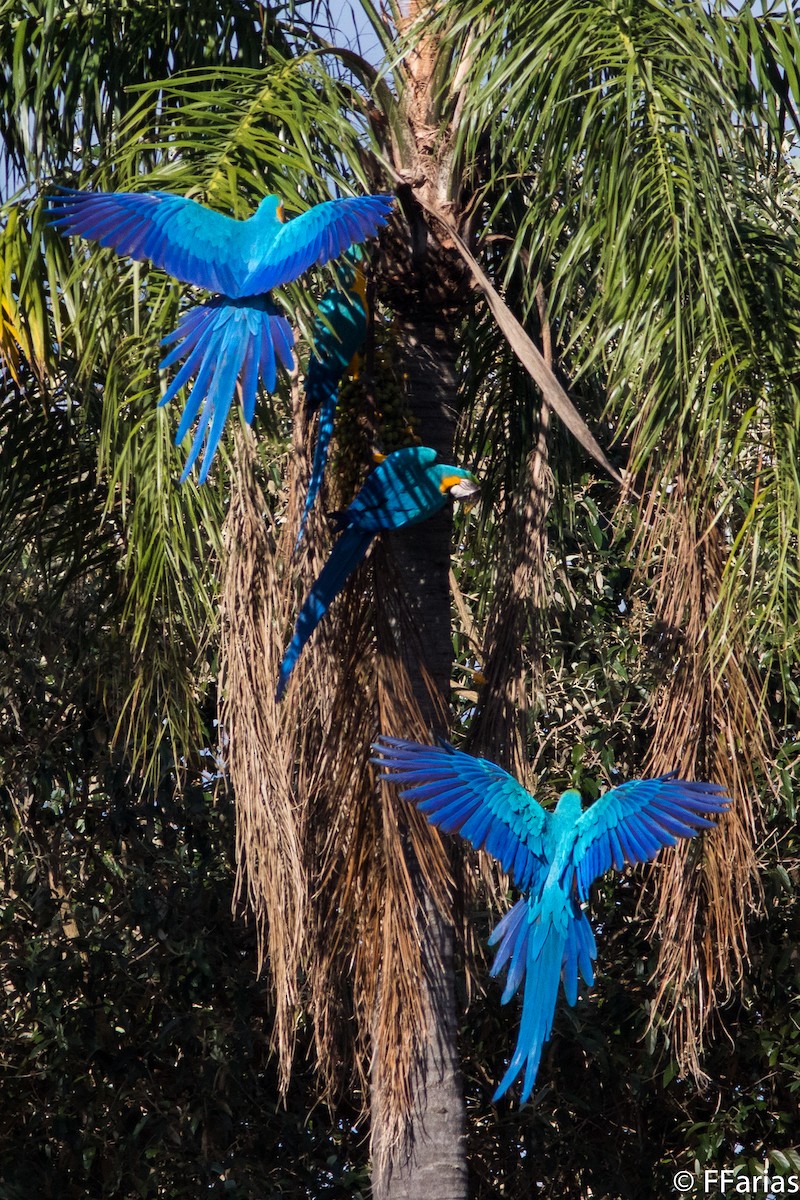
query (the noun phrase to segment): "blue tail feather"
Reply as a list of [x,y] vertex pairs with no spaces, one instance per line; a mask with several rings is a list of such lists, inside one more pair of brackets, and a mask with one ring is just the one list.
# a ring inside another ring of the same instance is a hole
[[561,973],[566,937],[548,917],[539,917],[535,922],[527,924],[525,981],[520,1025],[516,1046],[507,1070],[494,1094],[495,1101],[503,1095],[524,1069],[522,1101],[528,1100],[533,1088],[544,1044],[550,1035]]
[[163,370],[184,361],[160,403],[168,403],[193,375],[194,379],[176,437],[176,443],[182,441],[202,406],[211,410],[201,418],[202,435],[199,441],[196,434],[182,479],[186,478],[205,441],[205,449],[199,482],[206,479],[236,393],[237,380],[241,380],[243,410],[249,424],[253,418],[259,376],[267,391],[273,391],[276,381],[276,360],[291,370],[293,337],[288,321],[267,297],[259,296],[236,301],[222,295],[191,309],[182,316],[175,329],[163,339],[162,345],[172,346],[160,364]]
[[276,702],[282,698],[290,675],[306,643],[353,571],[363,559],[374,536],[374,532],[351,528],[344,531],[335,544],[329,558],[312,588],[297,619],[293,636],[281,663],[276,693]]
[[551,1033],[559,985],[562,980],[567,1001],[571,1006],[576,1002],[579,973],[589,987],[594,982],[593,961],[596,955],[595,938],[587,918],[578,906],[568,899],[568,909],[554,914],[543,913],[539,902],[522,897],[503,918],[490,937],[490,944],[500,944],[491,972],[494,977],[508,962],[508,974],[501,1002],[507,1003],[517,991],[524,976],[522,1011],[516,1046],[507,1070],[494,1095],[495,1101],[501,1097],[524,1070],[521,1100],[528,1100],[534,1086],[543,1048]]
[[334,420],[338,396],[338,388],[334,388],[320,406],[318,429],[311,474],[295,546],[295,550],[300,544],[308,517],[321,486],[328,457],[328,452],[334,429]]

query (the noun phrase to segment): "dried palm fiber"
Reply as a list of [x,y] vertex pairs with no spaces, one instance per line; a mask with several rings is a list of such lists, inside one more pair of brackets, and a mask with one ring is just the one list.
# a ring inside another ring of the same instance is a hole
[[[255,477],[255,455],[251,431],[241,429],[236,432],[230,503],[223,534],[224,558],[221,604],[221,725],[228,739],[227,760],[236,803],[236,847],[237,869],[234,906],[243,905],[252,913],[257,931],[259,971],[267,960],[275,1004],[273,1043],[279,1056],[281,1089],[287,1087],[294,1046],[294,1025],[299,999],[297,969],[302,955],[307,916],[307,890],[303,853],[303,812],[291,793],[294,762],[291,743],[282,737],[272,698],[280,655],[274,631],[284,629],[290,617],[292,597],[277,576],[275,567],[277,547],[286,540],[290,521],[278,529]],[[299,493],[295,486],[290,511],[299,512]]]
[[402,585],[380,540],[324,620],[329,623],[329,646],[315,645],[301,680],[301,705],[315,716],[304,724],[299,754],[309,768],[299,773],[294,787],[306,803],[305,859],[310,897],[304,970],[324,1095],[331,1101],[342,1088],[355,1085],[366,1102],[370,1069],[381,1071],[382,1112],[372,1114],[373,1126],[391,1134],[386,1147],[400,1143],[411,1103],[417,1049],[425,1030],[425,1013],[420,998],[425,917],[411,863],[416,863],[435,902],[444,913],[449,909],[449,862],[439,837],[416,809],[400,801],[394,788],[377,784],[369,759],[372,742],[378,730],[428,740],[430,730],[419,714],[401,656],[378,648],[387,645],[386,625],[392,626],[392,638],[413,639],[414,630],[403,610]]
[[[431,725],[418,712],[401,654],[384,652],[392,637],[410,645],[417,635],[404,596],[405,586],[381,537],[325,619],[329,649],[310,661],[310,669],[333,671],[321,705],[319,695],[312,698],[322,736],[315,750],[319,781],[310,794],[308,859],[314,897],[311,920],[317,922],[309,974],[318,1057],[329,1096],[349,1080],[354,1065],[364,1095],[369,1087],[368,1061],[385,1070],[383,1129],[403,1128],[410,1101],[409,1074],[424,1027],[419,996],[422,930],[415,882],[410,876],[405,853],[407,847],[442,912],[448,912],[448,865],[441,841],[421,815],[398,800],[395,789],[377,785],[369,761],[372,741],[379,731],[429,738]],[[389,451],[410,435],[412,420],[399,385],[394,337],[382,325],[371,330],[363,373],[343,390],[337,414],[334,507],[345,507],[363,480],[364,447],[377,440]],[[342,1046],[342,1037],[355,1030],[355,1044]],[[443,714],[436,725],[446,728]],[[409,533],[398,534],[401,545]]]
[[718,628],[717,612],[728,548],[710,502],[702,498],[695,479],[690,494],[688,476],[682,472],[668,481],[654,473],[644,486],[638,541],[638,571],[650,581],[656,637],[673,664],[651,698],[647,726],[653,731],[645,774],[677,770],[682,777],[707,779],[722,783],[734,799],[733,806],[714,832],[681,844],[651,867],[648,880],[655,889],[656,911],[652,928],[661,945],[653,979],[659,983],[651,1010],[650,1024],[664,1027],[680,1067],[702,1086],[706,1079],[701,1063],[704,1044],[719,1021],[719,1008],[737,985],[747,959],[747,918],[759,898],[755,844],[756,771],[766,773],[770,755],[770,737],[759,702],[759,681],[744,649]]
[[[402,601],[403,585],[380,541],[331,608],[299,660],[285,701],[278,707],[273,698],[278,665],[302,599],[327,558],[333,537],[318,507],[310,516],[305,545],[298,559],[291,557],[307,471],[302,421],[298,420],[289,472],[287,505],[282,523],[273,522],[254,480],[252,449],[240,444],[226,537],[226,566],[223,605],[224,720],[237,805],[238,898],[253,912],[276,995],[275,1044],[281,1057],[281,1084],[285,1088],[291,1064],[293,1023],[299,1005],[311,1014],[322,1094],[331,1102],[343,1087],[359,1088],[366,1108],[371,1068],[383,1071],[382,1110],[377,1119],[398,1143],[411,1104],[413,1065],[426,1022],[420,992],[425,911],[420,907],[413,871],[417,867],[441,912],[449,910],[449,862],[438,835],[415,809],[398,800],[396,789],[377,785],[369,757],[378,731],[428,739],[430,722],[422,720],[397,643],[412,644],[416,632]],[[331,507],[344,507],[351,497],[337,494],[329,481]]]

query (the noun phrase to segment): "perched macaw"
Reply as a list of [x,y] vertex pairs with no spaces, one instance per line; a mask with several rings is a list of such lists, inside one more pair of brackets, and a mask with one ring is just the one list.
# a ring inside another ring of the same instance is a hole
[[293,636],[281,663],[275,699],[281,699],[291,672],[304,646],[353,571],[363,559],[372,540],[381,531],[398,529],[424,521],[443,507],[449,496],[459,500],[474,499],[479,491],[477,480],[470,472],[458,467],[436,463],[437,452],[423,445],[399,449],[385,457],[368,476],[363,486],[347,509],[332,516],[341,534],[302,608],[297,620]]
[[163,369],[185,360],[160,403],[167,404],[193,375],[194,381],[175,439],[179,445],[203,407],[181,481],[185,480],[206,441],[199,482],[205,481],[239,382],[245,420],[252,422],[259,376],[267,392],[275,389],[277,361],[291,370],[294,338],[289,322],[267,293],[294,280],[314,263],[323,264],[373,234],[386,222],[394,199],[389,194],[342,198],[320,203],[287,222],[279,196],[266,196],[250,219],[239,221],[207,208],[191,199],[166,193],[106,193],[61,189],[51,200],[49,211],[55,225],[135,259],[148,260],[180,280],[219,294],[187,310],[162,344],[174,346],[160,364]]
[[497,1101],[524,1070],[522,1101],[527,1100],[533,1088],[543,1048],[551,1032],[560,979],[569,1005],[576,1004],[579,973],[590,987],[597,950],[594,935],[582,908],[592,882],[614,866],[618,870],[653,858],[660,849],[715,823],[708,816],[724,812],[731,802],[719,785],[679,780],[675,773],[648,780],[633,780],[611,788],[584,812],[579,791],[564,791],[553,813],[545,810],[511,775],[493,763],[458,751],[444,741],[435,747],[382,736],[373,747],[381,756],[372,760],[383,769],[382,778],[396,781],[404,798],[414,802],[432,824],[449,833],[457,833],[496,858],[524,895],[499,922],[489,938],[489,945],[500,944],[490,973],[494,976],[508,963],[508,975],[501,1002],[507,1003],[525,980],[519,1034],[510,1064],[493,1097]]
[[314,324],[314,351],[309,360],[305,384],[308,413],[319,410],[318,430],[311,475],[296,543],[299,547],[307,519],[320,488],[327,460],[333,429],[340,382],[346,373],[355,369],[355,361],[366,336],[367,322],[366,278],[357,263],[345,263],[336,269],[342,286],[328,288],[319,303],[320,318]]

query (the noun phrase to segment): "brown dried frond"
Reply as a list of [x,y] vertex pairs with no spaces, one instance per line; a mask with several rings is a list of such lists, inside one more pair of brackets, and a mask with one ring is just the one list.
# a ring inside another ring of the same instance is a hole
[[424,682],[415,645],[418,616],[402,596],[412,588],[393,564],[393,553],[378,542],[332,605],[300,657],[280,706],[273,701],[278,667],[300,605],[327,558],[334,540],[317,505],[311,514],[299,557],[292,553],[307,473],[303,421],[298,418],[283,523],[271,520],[253,479],[252,460],[241,450],[226,534],[227,557],[224,605],[224,717],[238,810],[239,897],[252,909],[275,986],[277,1010],[275,1041],[280,1053],[284,1087],[291,1061],[293,1020],[301,1004],[311,1016],[322,1096],[332,1103],[346,1086],[360,1094],[366,1110],[371,1075],[379,1075],[381,1112],[371,1114],[373,1131],[379,1131],[378,1168],[387,1170],[406,1133],[417,1089],[428,1086],[438,1067],[425,1042],[441,989],[453,987],[452,965],[441,965],[448,949],[427,934],[452,907],[449,858],[438,834],[392,787],[376,784],[370,746],[380,731],[428,741],[432,729],[446,731],[442,682]]
[[668,495],[664,479],[653,479],[642,513],[638,561],[651,566],[656,634],[653,649],[675,660],[652,699],[650,721],[654,733],[647,763],[651,775],[677,770],[682,777],[707,779],[722,783],[735,801],[714,832],[679,846],[651,869],[657,897],[654,930],[661,942],[655,977],[659,986],[652,1006],[651,1024],[664,1023],[680,1068],[701,1084],[706,1080],[701,1065],[702,1046],[715,1025],[718,1009],[739,982],[747,957],[747,918],[759,896],[755,842],[756,771],[766,773],[770,755],[770,737],[759,701],[758,679],[742,648],[715,637],[715,608],[721,592],[727,551],[723,535],[710,507],[689,494],[687,479],[680,474]]
[[279,659],[274,631],[287,623],[287,597],[278,584],[275,571],[276,540],[280,537],[255,477],[252,433],[239,429],[236,439],[231,498],[224,531],[224,573],[221,602],[221,723],[228,740],[227,757],[237,810],[235,904],[246,903],[254,916],[258,940],[259,970],[268,958],[275,1003],[274,1043],[279,1055],[281,1087],[287,1086],[293,1050],[295,1013],[298,1004],[297,969],[302,952],[306,925],[307,896],[303,856],[303,815],[292,798],[293,746],[280,736],[273,697]]
[[451,913],[450,863],[440,837],[415,808],[399,799],[395,787],[377,784],[370,760],[372,742],[379,731],[429,741],[431,722],[422,712],[396,639],[408,645],[416,633],[402,596],[402,585],[386,548],[377,542],[371,556],[325,618],[330,644],[316,643],[303,652],[310,657],[300,684],[303,705],[314,712],[299,750],[306,810],[306,861],[311,897],[308,919],[307,999],[314,1023],[316,1049],[325,1093],[330,1100],[355,1076],[357,1088],[365,1098],[371,1083],[366,1069],[380,1078],[380,1113],[371,1113],[373,1130],[381,1130],[379,1170],[388,1169],[392,1151],[402,1144],[416,1088],[425,1085],[426,1069],[421,1050],[429,1024],[431,981],[441,967],[432,967],[427,935],[432,910]]

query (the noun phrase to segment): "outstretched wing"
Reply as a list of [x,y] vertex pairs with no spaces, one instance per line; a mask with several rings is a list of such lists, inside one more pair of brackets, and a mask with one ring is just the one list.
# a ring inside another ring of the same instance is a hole
[[144,193],[111,193],[61,189],[52,196],[48,211],[54,224],[72,235],[79,235],[137,260],[148,260],[183,282],[194,284],[209,291],[235,297],[243,295],[242,282],[249,268],[251,235],[248,222],[240,221],[212,210],[189,198],[156,191]]
[[396,782],[403,797],[415,803],[432,824],[449,833],[458,833],[478,849],[484,849],[499,861],[504,870],[512,874],[518,887],[526,890],[537,885],[549,868],[543,837],[549,815],[514,778],[495,764],[459,751],[446,743],[430,746],[390,737],[380,737],[372,747],[381,756],[372,760],[383,769],[382,778]]
[[663,846],[675,845],[677,838],[694,836],[700,829],[713,827],[714,821],[709,818],[725,811],[732,802],[721,787],[715,784],[680,780],[673,773],[651,780],[633,780],[611,789],[582,814],[576,826],[577,835],[573,855],[578,893],[585,900],[592,881],[605,873],[612,865],[620,871],[626,863],[634,864],[650,860]]
[[391,195],[379,194],[335,199],[318,204],[281,225],[249,272],[244,284],[248,294],[266,291],[292,281],[315,263],[321,265],[342,253],[352,244],[358,244],[376,233],[388,218],[394,199]]
[[282,225],[270,210],[262,208],[245,222],[211,210],[189,198],[156,191],[145,193],[107,193],[62,189],[53,195],[48,211],[54,225],[139,260],[146,259],[181,280],[235,298],[259,294],[293,280],[314,263],[322,264],[374,233],[386,220],[394,200],[388,195],[342,198],[321,203]]

